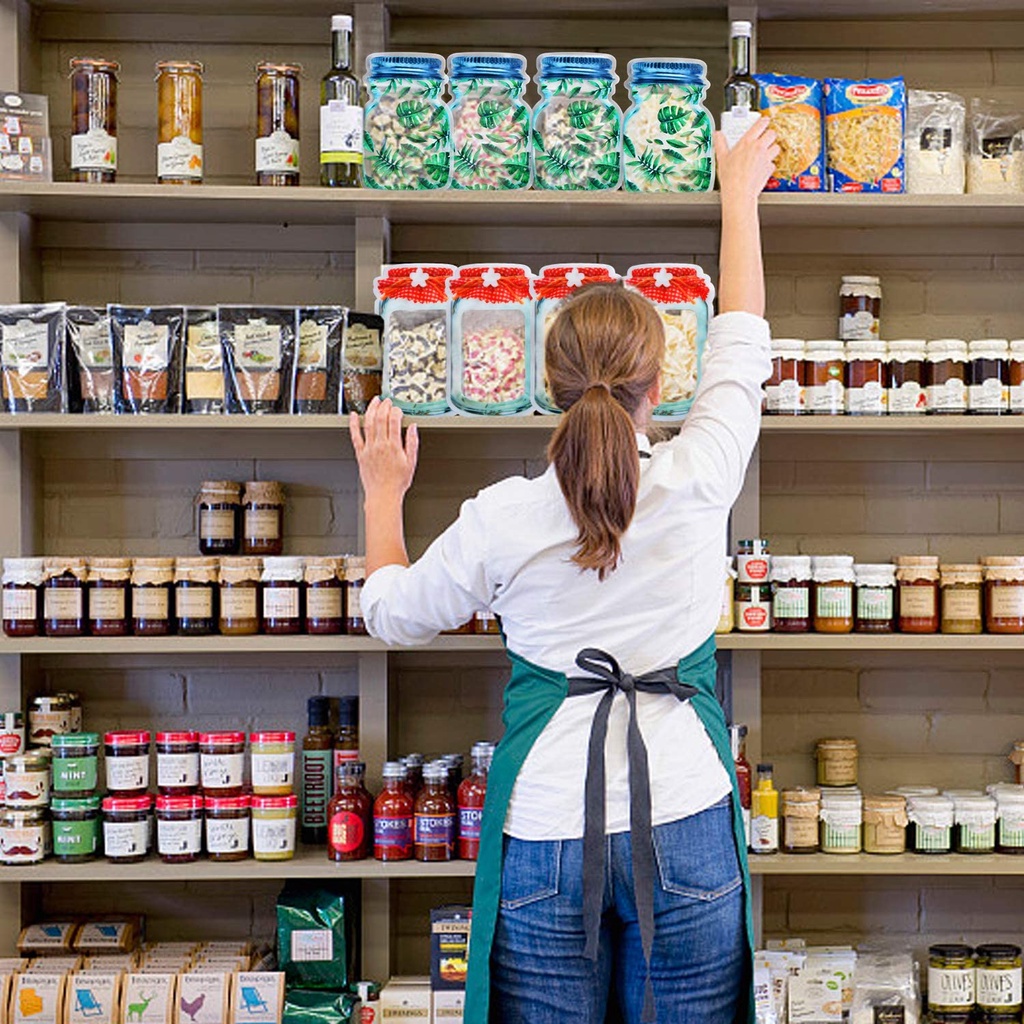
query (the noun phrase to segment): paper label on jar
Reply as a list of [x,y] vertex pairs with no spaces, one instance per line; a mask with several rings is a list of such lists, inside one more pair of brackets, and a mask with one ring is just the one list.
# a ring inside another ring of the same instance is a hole
[[159,788],[196,788],[199,784],[199,754],[195,752],[176,754],[157,754],[157,784]]
[[928,406],[930,411],[939,412],[965,412],[967,408],[967,390],[964,380],[957,378],[951,378],[943,384],[929,385],[928,390]]
[[176,614],[179,619],[210,619],[213,614],[213,590],[212,586],[199,585],[201,586],[177,586],[176,591]]
[[169,594],[166,587],[159,587],[141,587],[133,588],[132,599],[133,618],[145,620],[163,620],[169,617]]
[[761,555],[738,555],[737,560],[738,582],[763,583],[767,580],[770,566],[768,557]]
[[352,324],[345,329],[343,355],[345,366],[359,370],[380,370],[382,366],[382,352],[381,333],[362,324]]
[[797,587],[788,587],[777,585],[774,590],[772,611],[775,619],[805,619],[810,617],[810,590],[809,586]]
[[340,619],[342,615],[342,592],[340,587],[308,587],[307,592],[307,619]]
[[818,842],[818,822],[816,817],[807,818],[789,816],[785,817],[785,840],[787,848],[815,847]]
[[888,392],[888,405],[890,414],[900,414],[923,413],[927,410],[927,391],[922,385],[916,382],[906,382],[898,387],[891,387]]
[[201,538],[205,540],[234,540],[236,533],[236,519],[234,511],[217,509],[201,509],[199,529]]
[[47,771],[18,773],[8,769],[4,773],[6,789],[6,801],[9,806],[26,808],[49,805],[50,795],[50,777]]
[[299,174],[300,144],[298,139],[292,138],[288,132],[281,130],[273,133],[269,136],[257,138],[255,142],[255,166],[257,174],[264,173]]
[[299,338],[298,367],[305,370],[322,369],[327,368],[328,336],[328,327],[311,320],[304,320],[300,323]]
[[202,323],[190,325],[187,330],[186,363],[187,369],[201,371],[219,371],[222,367],[222,348],[216,320]]
[[2,593],[2,619],[9,621],[34,621],[37,616],[37,609],[38,599],[36,590],[33,588],[28,590],[12,589],[4,589]]
[[1024,585],[1012,584],[989,586],[989,609],[990,617],[997,619],[1002,618],[1024,618]]
[[357,586],[348,586],[346,592],[347,618],[352,619],[360,619],[363,617],[361,605],[361,601],[362,585]]
[[43,860],[45,853],[45,829],[40,825],[22,827],[0,826],[0,862],[11,864],[33,863]]
[[148,834],[150,834],[150,825],[145,821],[103,821],[103,852],[113,860],[142,856],[148,848]]
[[169,362],[169,327],[165,325],[156,325],[146,320],[138,324],[128,324],[124,326],[123,357],[123,366],[142,372],[161,372],[167,369]]
[[202,841],[202,820],[165,821],[157,819],[157,847],[159,855],[170,856],[196,854],[200,852]]
[[28,320],[22,320],[16,324],[3,326],[0,330],[0,349],[3,367],[13,368],[22,374],[32,371],[46,370],[49,364],[49,332],[46,324],[38,324]]
[[240,787],[243,781],[244,765],[244,754],[201,754],[201,774],[203,788],[224,789]]
[[1005,969],[997,969],[983,968],[979,966],[976,970],[976,1001],[980,1008],[1018,1006],[1022,1003],[1022,972],[1020,967]]
[[280,535],[280,515],[276,509],[253,509],[245,511],[245,537],[263,540],[277,540]]
[[983,412],[1001,412],[1007,410],[1009,399],[1008,389],[999,378],[988,378],[980,384],[971,384],[968,389],[968,403],[970,411]]
[[769,630],[771,616],[769,603],[765,602],[736,602],[735,608],[737,628],[741,631],[747,631],[756,632]]
[[816,590],[816,614],[822,618],[851,618],[853,613],[853,586],[845,585],[834,586],[826,585],[817,585]]
[[1009,401],[1011,411],[1016,412],[1024,412],[1024,384],[1020,385],[1014,385],[1009,388]]
[[247,813],[246,816],[238,818],[214,819],[207,816],[206,823],[206,834],[207,852],[211,854],[227,854],[248,851],[249,843],[249,818]]
[[29,737],[32,745],[50,746],[52,735],[64,735],[71,732],[71,711],[57,712],[29,711]]
[[47,588],[44,592],[44,617],[48,619],[65,620],[76,620],[82,618],[83,610],[83,589],[79,586],[68,588]]
[[361,106],[350,104],[345,99],[332,99],[320,107],[320,164],[343,163],[363,163],[363,110]]
[[857,587],[857,619],[869,621],[888,621],[893,618],[894,610],[894,591],[892,587]]
[[779,843],[779,825],[778,818],[760,815],[751,818],[751,837],[750,848],[755,851],[766,852],[777,850]]
[[925,586],[901,585],[899,595],[900,618],[934,618],[936,614],[936,589],[930,584]]
[[157,144],[157,175],[159,179],[172,179],[203,180],[203,146],[195,143],[186,136],[178,136],[170,142]]
[[266,588],[263,595],[263,611],[265,619],[291,619],[298,618],[300,613],[300,590],[296,587]]
[[125,618],[126,610],[126,587],[105,587],[101,588],[91,587],[89,593],[89,619],[94,620],[117,620]]
[[928,1002],[930,1007],[973,1007],[975,1000],[975,968],[963,969],[946,969],[929,966],[928,973]]
[[980,620],[982,616],[982,600],[980,588],[964,589],[964,590],[945,588],[943,592],[943,619],[964,620]]
[[807,412],[822,414],[841,414],[844,409],[844,386],[841,380],[833,379],[822,385],[813,385],[806,388]]
[[887,403],[886,388],[878,381],[868,381],[860,388],[846,388],[846,404],[847,412],[851,414],[884,414]]
[[108,755],[105,759],[107,786],[108,790],[118,792],[141,790],[147,789],[149,784],[149,755],[137,755],[112,757]]
[[797,380],[784,380],[776,384],[766,386],[766,410],[771,413],[796,413],[802,411],[806,400],[804,387]]
[[220,607],[222,619],[231,621],[256,619],[258,614],[257,601],[257,587],[228,587],[221,590]]
[[263,372],[279,370],[281,363],[281,339],[282,331],[280,325],[270,324],[260,321],[251,321],[247,324],[239,324],[234,329],[233,343],[235,362],[238,367]]
[[275,789],[287,787],[291,787],[294,781],[294,754],[268,754],[253,752],[251,757],[252,767],[252,785],[254,789]]
[[867,340],[873,340],[879,338],[879,320],[868,310],[859,310],[841,317],[839,323],[839,339],[844,341]]
[[252,823],[254,853],[265,855],[281,854],[291,852],[295,850],[296,822],[296,817],[276,819],[259,819],[254,817]]
[[95,128],[84,134],[74,134],[71,138],[71,157],[70,166],[72,171],[99,171],[112,172],[117,170],[117,139],[101,128]]

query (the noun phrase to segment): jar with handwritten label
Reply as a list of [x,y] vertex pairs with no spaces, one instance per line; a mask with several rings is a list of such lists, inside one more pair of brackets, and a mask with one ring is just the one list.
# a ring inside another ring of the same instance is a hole
[[261,731],[250,734],[252,787],[253,793],[260,796],[283,796],[292,792],[295,780],[295,733],[288,731]]
[[903,633],[925,634],[938,632],[940,624],[939,609],[939,560],[937,556],[899,556],[895,558],[898,593],[898,630]]
[[148,794],[135,797],[108,796],[102,801],[103,819],[103,839],[104,853],[108,861],[119,864],[134,864],[145,859],[149,848],[150,814],[152,807],[152,797]]
[[987,556],[982,558],[984,574],[986,629],[989,633],[1002,634],[1024,634],[1024,558],[1013,556]]
[[204,797],[198,795],[178,796],[161,795],[155,798],[157,853],[165,864],[180,864],[191,863],[199,859],[202,849]]
[[200,761],[198,733],[191,731],[166,731],[156,733],[157,786],[160,793],[164,795],[187,795],[198,790],[200,777]]
[[259,634],[260,629],[261,600],[260,585],[262,574],[262,560],[258,558],[222,558],[220,562],[219,579],[219,632],[226,636],[246,636]]
[[317,558],[307,558],[305,565],[306,605],[306,632],[311,635],[336,635],[344,632],[344,599],[343,560],[339,558]]
[[138,558],[133,561],[131,599],[133,631],[136,636],[166,636],[172,632],[173,624],[174,558]]
[[14,559],[4,559],[3,567],[2,588],[2,609],[3,631],[9,637],[18,639],[38,636],[42,631],[41,619],[42,611],[41,590],[44,578],[44,560],[40,558]]
[[241,485],[231,481],[205,481],[197,498],[199,547],[202,555],[211,557],[238,555],[241,543],[241,521],[242,517],[241,494]]
[[294,795],[266,796],[254,795],[252,799],[252,834],[254,859],[262,861],[280,861],[292,859],[295,855],[298,811],[298,798]]
[[130,631],[129,604],[131,569],[131,559],[125,558],[89,559],[88,596],[88,620],[89,632],[94,636],[115,637],[127,635]]
[[264,559],[264,568],[262,578],[262,617],[264,632],[270,635],[289,635],[302,634],[304,627],[305,601],[305,566],[303,558],[285,557],[270,557]]
[[88,574],[87,565],[85,559],[67,558],[47,558],[44,563],[43,604],[43,622],[45,635],[52,637],[78,637],[86,634],[86,619],[85,598]]
[[146,731],[117,731],[106,733],[104,737],[107,791],[111,794],[125,797],[143,795],[149,787],[150,763],[150,733]]
[[236,796],[222,797],[206,797],[204,805],[206,846],[208,859],[217,862],[233,862],[248,859],[249,853],[251,796],[245,794]]
[[204,732],[199,734],[200,762],[200,774],[202,790],[208,795],[223,796],[234,795],[242,791],[244,780],[245,752],[245,733],[238,731]]
[[213,634],[217,631],[218,562],[217,558],[181,558],[176,560],[175,575],[175,623],[178,634],[184,636],[204,636]]
[[242,554],[249,556],[281,556],[283,549],[284,490],[279,483],[271,481],[252,481],[246,483],[243,501],[244,520],[243,529]]

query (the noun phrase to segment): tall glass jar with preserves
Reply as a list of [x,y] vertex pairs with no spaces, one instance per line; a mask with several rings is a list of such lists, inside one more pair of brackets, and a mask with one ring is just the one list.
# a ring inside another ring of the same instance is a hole
[[452,147],[449,111],[442,98],[445,83],[444,58],[436,54],[412,53],[374,53],[367,58],[365,84],[370,97],[365,113],[363,176],[365,187],[383,190],[432,190],[449,188],[451,179]]
[[987,556],[982,558],[984,569],[984,597],[987,632],[999,634],[1024,634],[1024,558],[1013,556]]
[[117,96],[119,64],[110,60],[82,57],[70,60],[72,100],[71,156],[70,165],[72,181],[96,184],[116,182],[117,166]]
[[196,61],[163,61],[156,64],[158,100],[157,181],[162,184],[202,184],[204,170],[202,91],[203,81],[203,65]]
[[600,53],[544,53],[539,56],[535,78],[542,99],[533,112],[532,128],[534,181],[535,188],[549,190],[615,190],[621,185],[622,113],[613,96],[618,80],[615,57]]
[[898,631],[905,633],[937,633],[940,626],[939,560],[937,556],[900,556],[895,559],[897,570],[896,575],[898,587]]
[[529,188],[532,178],[530,159],[530,108],[522,97],[528,80],[525,57],[510,53],[458,53],[449,57],[449,81],[453,98],[449,107],[452,129],[453,169],[452,188],[468,190],[513,190]]
[[257,117],[257,136],[255,144],[256,181],[258,185],[279,186],[298,186],[300,179],[300,149],[299,102],[301,66],[263,62],[256,65]]
[[633,59],[629,65],[629,88],[633,103],[625,115],[623,142],[624,189],[636,192],[706,192],[712,190],[715,175],[713,145],[714,122],[704,103],[709,84],[706,64],[699,60],[669,58],[645,59]]

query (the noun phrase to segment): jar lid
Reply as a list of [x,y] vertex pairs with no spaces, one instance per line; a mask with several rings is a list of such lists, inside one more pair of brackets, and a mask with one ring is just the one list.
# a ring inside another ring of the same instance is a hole
[[352,582],[358,582],[364,580],[366,573],[366,561],[365,557],[359,556],[350,556],[345,559],[344,571],[346,580]]
[[448,64],[450,80],[454,82],[475,79],[497,79],[524,82],[528,81],[526,70],[526,58],[520,54],[497,52],[462,52],[449,55]]
[[938,556],[924,555],[906,555],[904,556],[896,556],[894,560],[897,567],[921,567],[938,568],[940,561]]
[[959,361],[966,361],[968,352],[967,342],[959,339],[940,339],[927,342],[927,354],[929,359],[934,361],[938,360],[951,359]]
[[983,810],[990,809],[994,811],[997,805],[995,798],[986,794],[977,794],[979,795],[961,796],[954,797],[954,803],[958,811],[962,809],[967,810]]
[[892,564],[886,563],[872,564],[871,563],[854,564],[854,570],[857,584],[861,586],[874,587],[886,587],[895,585],[896,569]]
[[149,586],[164,585],[173,582],[175,560],[171,558],[136,558],[133,562],[132,583],[137,586]]
[[203,73],[203,65],[200,61],[182,60],[169,60],[157,62],[155,66],[157,71],[189,71]]
[[937,944],[929,946],[929,955],[938,959],[953,960],[970,960],[973,955],[973,948],[965,944],[947,943],[943,944]]
[[259,744],[271,744],[294,743],[295,739],[295,733],[288,731],[259,731],[250,734],[250,743],[254,745]]
[[72,71],[79,69],[92,68],[97,71],[115,73],[119,72],[120,66],[118,62],[111,60],[102,58],[80,57],[70,58],[69,66]]
[[942,584],[971,583],[981,583],[983,576],[983,567],[978,564],[943,564],[939,567]]
[[917,350],[924,350],[928,342],[924,339],[898,339],[889,341],[888,344],[890,355],[902,354],[908,351]]
[[191,731],[167,731],[156,733],[156,743],[162,745],[169,745],[192,744],[198,743],[199,733]]
[[798,555],[794,556],[774,556],[771,562],[769,578],[771,582],[782,582],[795,581],[802,582],[809,581],[812,576],[812,561],[810,556]]
[[146,731],[113,731],[105,733],[104,738],[104,744],[114,746],[133,746],[148,745],[151,737],[150,732]]
[[978,946],[975,951],[976,956],[983,957],[993,960],[1014,960],[1021,956],[1022,950],[1020,946],[1010,943],[986,943]]
[[223,492],[232,494],[237,497],[242,492],[242,485],[236,481],[224,480],[210,480],[201,482],[201,493],[212,492]]
[[548,79],[573,77],[617,82],[619,77],[615,74],[616,58],[610,54],[589,52],[579,53],[546,52],[539,55],[537,59],[537,81]]
[[806,356],[819,355],[829,356],[835,359],[841,359],[844,352],[844,344],[841,340],[833,339],[817,339],[815,340],[808,340],[805,345]]
[[954,800],[968,798],[981,797],[985,795],[981,790],[971,789],[949,789],[943,791],[941,795]]
[[869,809],[877,811],[903,811],[906,807],[906,800],[904,796],[897,794],[890,794],[873,794],[864,796],[864,805],[866,810]]
[[252,796],[252,810],[268,810],[289,809],[296,808],[298,804],[298,797],[294,794],[280,796]]
[[244,503],[248,503],[275,505],[284,503],[284,493],[282,485],[275,481],[250,481],[245,483],[244,496]]
[[219,558],[197,558],[182,558],[176,559],[175,568],[175,582],[216,583],[218,574]]
[[816,746],[819,751],[836,750],[857,750],[857,740],[852,738],[824,738],[818,740]]
[[138,569],[173,569],[176,561],[174,558],[159,557],[155,558],[146,557],[133,559],[133,568]]
[[931,794],[911,795],[908,799],[908,804],[913,808],[918,808],[935,811],[945,809],[952,810],[953,806],[953,800],[947,795],[936,793]]
[[637,86],[649,84],[667,83],[683,85],[699,85],[706,89],[710,85],[707,76],[707,65],[701,60],[678,58],[636,58],[628,62],[627,69],[630,86]]
[[255,65],[255,71],[260,74],[268,72],[297,76],[302,74],[302,66],[297,64],[293,64],[270,62],[260,62]]
[[102,808],[105,812],[128,812],[149,811],[152,806],[152,795],[146,794],[141,796],[131,797],[121,797],[109,796],[103,799]]
[[868,275],[843,275],[841,281],[843,285],[880,285],[880,277]]
[[3,560],[3,575],[2,582],[6,584],[38,586],[42,584],[44,576],[44,558],[8,558]]
[[369,79],[379,78],[424,79],[445,81],[444,73],[445,61],[441,55],[429,53],[401,52],[377,52],[369,55],[366,60],[366,74]]
[[204,799],[201,795],[159,795],[156,799],[156,811],[178,812],[185,811],[202,810]]
[[37,695],[31,699],[30,708],[43,711],[68,708],[73,705],[67,693],[57,693],[50,695]]
[[245,740],[245,736],[244,732],[238,731],[220,731],[216,732],[199,732],[199,744],[216,746],[225,745],[231,745],[244,744]]
[[221,811],[234,811],[249,810],[251,806],[251,797],[247,794],[240,794],[242,795],[219,797],[215,796],[205,796],[205,806],[206,810]]
[[939,791],[936,787],[924,785],[907,785],[897,787],[886,792],[891,794],[900,795],[908,799],[907,800],[928,797],[935,797],[939,796]]
[[836,556],[812,556],[812,568],[814,579],[818,583],[841,582],[854,582],[854,560],[853,556],[840,555]]
[[5,771],[9,772],[13,771],[23,773],[50,771],[50,759],[34,752],[11,756],[5,759]]
[[72,812],[76,811],[83,812],[98,812],[102,801],[97,795],[91,797],[69,798],[53,798],[51,802],[51,809],[55,811]]
[[87,576],[87,561],[83,558],[45,558],[44,563],[44,574],[47,579],[59,577],[66,574],[70,574],[80,581],[84,581]]
[[1024,558],[1012,556],[987,556],[982,558],[985,580],[997,582],[1019,582],[1024,581]]
[[384,764],[382,771],[382,777],[385,779],[404,779],[406,776],[406,767],[402,762],[396,761],[389,761]]
[[131,576],[132,562],[130,558],[107,558],[99,559],[89,558],[88,563],[88,577],[90,582],[127,582]]
[[910,555],[908,556],[898,556],[894,558],[897,569],[897,579],[901,582],[909,582],[920,581],[933,582],[939,580],[939,556]]
[[997,804],[1015,805],[1024,806],[1024,792],[1020,791],[1006,790],[997,790],[988,794],[997,800]]
[[822,797],[822,790],[816,787],[794,787],[794,788],[783,790],[780,795],[783,803],[817,803]]
[[262,578],[264,582],[277,581],[283,581],[302,582],[304,578],[305,566],[305,559],[301,557],[265,557]]
[[1009,342],[1004,339],[980,339],[969,342],[969,352],[972,357],[1007,358],[1009,349]]
[[98,746],[100,741],[100,734],[93,732],[84,732],[72,734],[60,734],[54,735],[51,739],[51,747],[54,749],[73,748],[81,746]]
[[424,781],[428,783],[439,783],[445,781],[448,775],[447,765],[440,763],[432,762],[424,767],[423,773]]
[[848,361],[871,359],[885,360],[887,356],[887,344],[883,341],[871,339],[867,340],[854,340],[846,342],[846,357]]
[[861,805],[863,801],[863,795],[857,788],[849,789],[845,788],[839,789],[832,789],[826,788],[822,790],[822,804],[834,804]]
[[259,582],[262,575],[262,559],[247,557],[226,557],[220,559],[220,580],[221,584],[235,585],[246,582]]
[[343,575],[343,559],[339,557],[315,557],[305,559],[305,581],[312,584],[328,582],[332,580],[340,580]]
[[1016,358],[1024,357],[1024,339],[1017,339],[1015,340],[1011,340],[1009,344],[1011,355]]
[[771,350],[773,355],[784,354],[792,354],[798,356],[803,356],[806,342],[802,339],[782,338],[773,338],[771,340]]

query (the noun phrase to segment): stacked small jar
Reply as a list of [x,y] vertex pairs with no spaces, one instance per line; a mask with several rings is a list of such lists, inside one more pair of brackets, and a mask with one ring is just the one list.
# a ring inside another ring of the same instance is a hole
[[1022,1002],[1022,960],[1020,947],[1010,943],[992,943],[974,947],[959,943],[943,943],[929,946],[927,997],[928,1020],[934,1024],[962,1024],[970,1020],[988,1022],[992,1024],[1012,1024],[1021,1020]]

